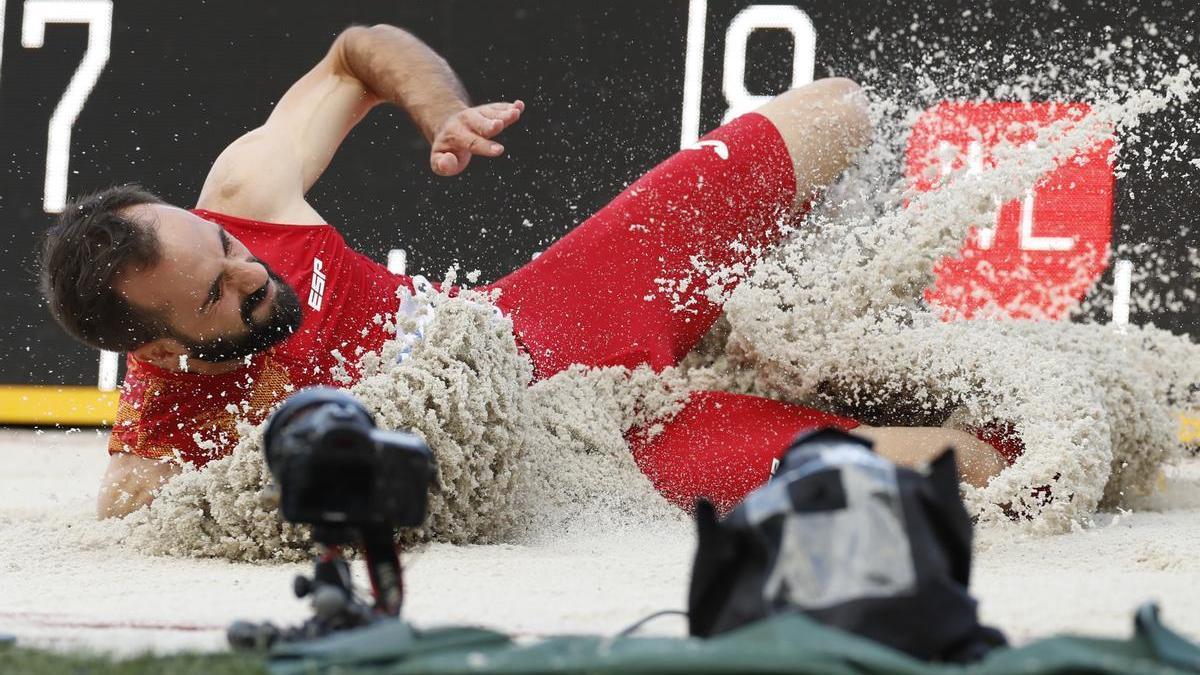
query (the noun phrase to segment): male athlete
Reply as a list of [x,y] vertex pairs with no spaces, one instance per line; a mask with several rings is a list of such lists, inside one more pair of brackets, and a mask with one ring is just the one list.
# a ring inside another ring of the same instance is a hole
[[[475,156],[498,157],[505,149],[493,139],[520,119],[525,107],[521,101],[470,106],[462,86],[444,60],[411,34],[393,26],[351,27],[337,37],[327,55],[284,94],[264,124],[233,142],[214,162],[193,210],[179,209],[132,185],[88,196],[68,207],[47,234],[42,250],[42,286],[54,316],[67,331],[88,345],[129,354],[98,505],[100,516],[123,515],[151,501],[155,489],[187,463],[199,467],[233,449],[238,418],[256,422],[293,390],[316,384],[333,385],[332,370],[380,347],[387,338],[381,318],[397,311],[397,289],[414,283],[353,251],[304,198],[350,130],[375,106],[387,102],[403,107],[431,144],[431,170],[442,176],[456,176]],[[831,78],[792,91],[710,133],[702,142],[669,158],[532,262],[492,285],[540,379],[574,364],[666,367],[678,362],[710,327],[721,308],[703,296],[695,259],[715,268],[745,263],[780,237],[780,226],[841,172],[870,133],[857,86],[848,81]],[[806,408],[718,392],[700,392],[661,436],[633,443],[635,458],[663,493],[685,507],[698,495],[729,506],[765,478],[771,461],[797,431],[821,425],[858,426]],[[951,443],[959,448],[964,476],[978,485],[1003,465],[992,448],[965,434],[938,429],[861,429],[884,455],[908,464],[922,461]],[[691,281],[672,299],[657,288],[663,278]]]

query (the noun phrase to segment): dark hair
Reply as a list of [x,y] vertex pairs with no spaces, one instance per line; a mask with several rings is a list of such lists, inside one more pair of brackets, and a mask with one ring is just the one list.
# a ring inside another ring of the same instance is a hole
[[130,266],[152,266],[160,260],[161,254],[157,238],[150,228],[121,214],[121,210],[132,206],[163,203],[161,199],[136,184],[126,184],[81,197],[68,205],[45,234],[41,248],[40,283],[42,292],[55,319],[72,336],[93,347],[118,352],[130,351],[169,333],[165,320],[156,313],[134,307],[114,287],[117,276]]

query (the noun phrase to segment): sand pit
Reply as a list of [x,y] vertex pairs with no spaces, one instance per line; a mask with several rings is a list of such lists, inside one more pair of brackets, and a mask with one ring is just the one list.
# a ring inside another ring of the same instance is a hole
[[[116,541],[81,543],[63,533],[91,524],[95,477],[104,464],[104,440],[90,431],[71,433],[0,432],[0,544],[6,552],[0,574],[0,631],[16,634],[23,644],[64,648],[89,647],[123,653],[224,648],[223,625],[238,618],[292,622],[302,619],[308,608],[290,595],[290,578],[308,566],[297,563],[247,563],[150,555]],[[1152,598],[1162,603],[1166,621],[1200,640],[1200,597],[1192,582],[1200,570],[1200,538],[1193,534],[1200,515],[1200,462],[1189,460],[1170,473],[1156,509],[1101,515],[1092,529],[1053,537],[1030,536],[1011,531],[979,534],[973,583],[984,616],[1019,642],[1062,631],[1128,636],[1134,606]],[[527,545],[430,545],[407,557],[410,588],[405,614],[420,626],[471,622],[531,636],[567,631],[612,633],[657,609],[683,607],[694,541],[689,524],[670,522],[633,529],[604,527]],[[668,618],[647,626],[651,634],[682,635],[682,622]]]

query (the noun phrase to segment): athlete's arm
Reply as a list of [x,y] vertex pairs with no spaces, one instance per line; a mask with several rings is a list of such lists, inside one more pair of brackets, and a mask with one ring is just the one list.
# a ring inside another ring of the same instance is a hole
[[123,516],[149,503],[153,499],[154,491],[181,471],[180,467],[172,463],[143,457],[126,453],[119,453],[111,456],[107,470],[101,484],[97,500],[97,515],[101,518]]
[[976,487],[983,487],[1006,466],[1004,459],[992,446],[966,432],[936,427],[876,427],[860,426],[848,432],[873,442],[875,452],[899,465],[913,467],[929,463],[949,447],[953,447],[960,476],[967,483]]
[[304,195],[317,180],[350,130],[375,106],[388,101],[405,109],[432,147],[431,165],[436,174],[454,175],[464,170],[472,155],[499,156],[504,148],[490,139],[518,120],[525,104],[518,102],[469,107],[464,89],[446,62],[416,37],[394,26],[379,25],[371,27],[351,27],[340,34],[324,58],[284,94],[265,123],[238,139],[221,153],[207,176],[197,207],[259,220],[316,225],[325,222],[305,200]]

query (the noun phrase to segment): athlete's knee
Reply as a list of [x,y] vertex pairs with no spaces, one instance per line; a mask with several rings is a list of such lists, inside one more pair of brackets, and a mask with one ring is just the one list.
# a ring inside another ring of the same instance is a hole
[[870,141],[871,125],[865,93],[854,81],[844,78],[826,78],[788,91],[774,98],[756,111],[772,122],[787,146],[796,171],[798,201],[807,201],[812,190],[825,186],[849,165],[856,151]]
[[783,99],[790,99],[800,97],[838,98],[854,96],[862,91],[860,86],[851,79],[842,77],[830,77],[816,80],[807,84],[791,89],[776,98]]
[[821,79],[786,91],[776,96],[761,106],[757,111],[763,114],[794,114],[827,108],[833,111],[844,107],[850,110],[865,109],[865,94],[858,84],[847,78],[834,77]]

